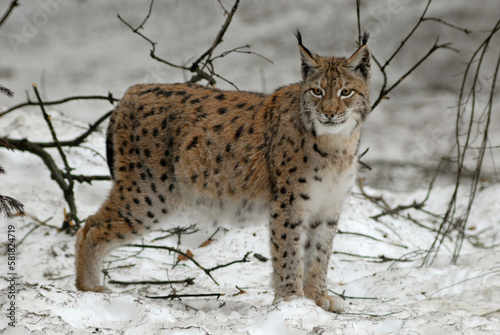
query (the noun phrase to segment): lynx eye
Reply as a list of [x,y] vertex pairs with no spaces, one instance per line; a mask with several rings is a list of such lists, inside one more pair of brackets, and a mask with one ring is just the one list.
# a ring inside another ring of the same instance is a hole
[[341,98],[347,98],[352,96],[355,92],[353,89],[344,88],[339,91],[339,96],[341,96]]
[[323,96],[323,90],[321,88],[315,87],[310,90],[311,94],[316,97],[320,97]]

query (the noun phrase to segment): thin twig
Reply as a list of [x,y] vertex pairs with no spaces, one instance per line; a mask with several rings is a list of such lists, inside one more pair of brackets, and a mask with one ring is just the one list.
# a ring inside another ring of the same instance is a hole
[[338,234],[342,234],[358,236],[365,237],[374,240],[378,242],[382,242],[390,244],[394,246],[400,247],[403,248],[408,249],[408,247],[404,245],[398,244],[393,242],[380,239],[377,238],[372,236],[360,233],[352,232],[348,232],[338,229],[337,232]]
[[463,32],[468,35],[469,34],[472,32],[468,29],[457,26],[449,23],[439,18],[427,17],[428,18],[423,18],[422,21],[435,21],[443,24],[452,28]]
[[[64,141],[60,141],[59,144],[62,147],[77,147],[81,145],[90,135],[98,129],[99,125],[105,121],[112,113],[112,111],[109,111],[92,124],[90,124],[88,129],[78,137],[72,140]],[[54,142],[30,142],[30,144],[34,145],[40,148],[55,148],[59,145]],[[20,139],[0,138],[8,141],[17,148],[19,147],[23,147],[28,140],[26,139]],[[3,146],[1,142],[0,146]]]
[[[456,181],[453,193],[448,203],[447,209],[443,217],[436,236],[423,260],[422,265],[433,262],[445,238],[453,229],[458,229],[459,235],[452,259],[452,263],[456,262],[465,234],[465,226],[467,222],[479,179],[479,173],[481,169],[485,149],[481,150],[480,159],[477,160],[476,169],[474,173],[471,192],[471,196],[465,213],[458,217],[456,216],[458,195],[465,169],[464,164],[466,155],[471,141],[472,127],[475,122],[474,118],[475,114],[476,92],[479,90],[478,85],[479,75],[485,54],[492,38],[500,29],[500,18],[489,34],[483,41],[475,51],[468,62],[463,75],[461,86],[458,98],[455,128],[455,148],[457,152],[457,156]],[[462,128],[463,119],[466,108],[469,103],[468,99],[465,94],[465,89],[471,70],[472,64],[476,64],[476,71],[473,77],[470,92],[472,97],[470,115],[467,127],[464,144],[462,146],[460,129]],[[488,121],[492,113],[493,94],[491,90],[487,107]],[[482,148],[486,146],[488,136],[489,120],[485,125],[483,137]],[[494,88],[500,60],[500,56],[494,74],[494,79],[492,83],[492,88]],[[479,54],[479,60],[475,60]],[[432,253],[434,255],[431,260]]]
[[216,266],[211,268],[207,270],[205,270],[209,272],[217,270],[221,268],[227,267],[234,264],[239,263],[244,263],[249,262],[248,257],[252,252],[247,252],[241,260],[237,260],[230,262],[226,264]]
[[187,278],[183,280],[175,280],[161,281],[153,280],[147,281],[149,280],[139,281],[131,281],[111,280],[107,282],[110,284],[125,285],[163,285],[180,284],[193,285],[194,283],[195,278]]
[[150,16],[152,12],[152,8],[154,3],[154,0],[151,0],[150,5],[148,12],[146,16],[142,22],[135,30],[136,31],[140,29],[144,29],[144,24],[146,23]]
[[216,293],[210,294],[212,293],[204,294],[178,294],[174,293],[174,294],[163,296],[146,296],[147,298],[154,299],[178,299],[188,297],[215,297],[218,299],[226,294],[222,293]]
[[77,210],[76,206],[74,202],[74,194],[73,192],[74,182],[71,176],[71,169],[69,165],[65,154],[60,144],[56,133],[49,116],[45,110],[44,105],[42,101],[36,85],[32,85],[44,118],[50,130],[53,139],[58,151],[60,155],[66,170],[65,177],[68,181],[68,183],[62,183],[63,188],[62,189],[70,207],[70,211],[68,221],[63,224],[63,229],[71,227],[71,222],[74,220],[78,226],[80,222],[77,216]]
[[[438,49],[449,49],[454,51],[458,51],[452,48],[450,43],[438,44],[437,38],[434,44],[426,54],[397,80],[388,88],[386,88],[387,78],[385,74],[384,79],[384,83],[381,89],[378,97],[372,105],[372,111],[383,99],[387,99],[387,95],[398,86],[400,85],[403,80],[411,74],[415,70],[428,58]],[[385,67],[388,63],[386,62],[381,68],[382,71],[385,71]]]
[[360,6],[361,0],[356,0],[356,5],[357,19],[358,37],[358,43],[357,41],[358,46],[361,46],[362,40],[361,26],[360,13]]
[[413,260],[397,258],[386,257],[385,255],[375,256],[369,256],[359,255],[351,253],[337,251],[333,251],[333,254],[345,255],[348,256],[366,259],[370,259],[374,260],[370,262],[377,263],[383,263],[392,261],[405,262],[410,262]]
[[[118,101],[118,99],[114,98],[110,92],[107,96],[94,95],[84,96],[86,95],[78,96],[74,96],[52,101],[44,101],[44,106],[49,106],[62,104],[73,101],[80,100],[107,100],[112,104]],[[0,117],[1,117],[15,110],[28,106],[39,106],[38,102],[33,102],[28,98],[27,102],[24,102],[11,107],[0,113]]]
[[71,174],[72,179],[80,183],[85,183],[92,184],[92,181],[109,181],[112,179],[110,175],[75,175]]
[[[226,19],[224,23],[219,31],[210,48],[204,53],[192,64],[191,68],[197,68],[199,63],[204,59],[210,60],[213,52],[218,45],[222,42],[223,37],[226,32],[228,27],[232,20],[233,16],[237,9],[239,4],[240,0],[236,0],[231,10],[227,15]],[[203,67],[200,69],[203,70]]]
[[225,51],[219,55],[211,58],[211,62],[217,59],[222,58],[232,53],[249,54],[257,56],[272,64],[274,63],[268,58],[258,53],[248,50],[241,50],[243,49],[247,49],[251,48],[251,45],[244,45],[246,46],[242,46],[234,48],[230,50]]
[[[196,73],[199,78],[207,80],[211,84],[215,84],[212,78],[212,75],[203,71],[198,66],[194,67],[195,66],[188,67],[180,65],[175,64],[164,59],[156,55],[156,46],[157,42],[152,41],[152,40],[137,30],[140,28],[142,29],[144,25],[149,18],[150,12],[149,12],[139,27],[134,28],[126,21],[119,15],[117,15],[118,19],[132,30],[136,34],[143,38],[145,40],[151,45],[150,56],[152,58],[159,62],[172,67]],[[150,7],[150,11],[151,11],[153,2],[154,0],[151,1]]]
[[498,309],[496,310],[482,314],[482,315],[479,316],[481,317],[485,317],[492,314],[499,313],[500,311],[500,309]]
[[0,26],[4,25],[3,24],[7,19],[12,12],[14,8],[14,7],[18,6],[18,0],[12,0],[8,8],[0,20]]
[[40,227],[42,226],[40,225],[35,225],[29,232],[25,234],[23,238],[16,244],[16,247],[19,247],[30,234],[34,231]]
[[451,285],[443,287],[429,294],[428,297],[431,297],[437,293],[443,290],[448,289],[455,286],[462,284],[462,283],[477,279],[482,278],[488,275],[499,273],[500,273],[500,270],[493,270],[495,271],[490,271],[481,275],[471,277],[457,282]]
[[346,296],[345,294],[345,290],[340,294],[330,289],[328,289],[328,291],[340,297],[344,300],[348,299],[359,300],[379,300],[379,298],[373,297],[364,297]]
[[190,226],[184,227],[181,226],[172,228],[165,231],[166,230],[161,230],[162,232],[166,232],[169,234],[155,238],[151,241],[153,242],[167,238],[172,236],[177,235],[178,239],[177,244],[179,246],[181,242],[181,235],[188,235],[193,234],[199,231],[196,224],[191,224]]
[[414,33],[422,22],[432,1],[433,0],[428,0],[428,1],[424,10],[421,16],[415,25],[410,32],[403,40],[400,44],[400,45],[386,61],[382,67],[382,69],[385,69],[399,52]]
[[212,271],[229,266],[236,263],[242,263],[249,262],[248,257],[251,252],[247,252],[243,258],[243,259],[230,262],[226,264],[220,265],[207,269],[199,263],[191,256],[175,248],[166,246],[147,245],[141,244],[129,244],[125,246],[134,247],[160,249],[166,250],[177,253],[185,257],[190,260],[199,268],[204,271],[206,275],[207,275],[213,280],[216,285],[219,285],[217,281],[213,277],[211,274]]
[[130,244],[125,246],[134,247],[146,248],[159,249],[166,250],[177,253],[185,257],[193,262],[196,266],[202,270],[218,285],[219,285],[215,279],[211,276],[210,272],[199,263],[191,256],[175,248],[166,246],[147,245],[141,244]]

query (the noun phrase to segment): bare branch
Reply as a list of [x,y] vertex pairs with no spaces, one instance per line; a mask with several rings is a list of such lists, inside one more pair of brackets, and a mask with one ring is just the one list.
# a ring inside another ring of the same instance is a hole
[[[38,90],[36,85],[33,85],[34,92],[38,100],[41,111],[50,131],[52,137],[60,155],[66,170],[66,176],[68,180],[69,184],[66,185],[68,186],[62,190],[65,191],[72,191],[73,187],[73,180],[71,177],[71,168],[70,168],[65,154],[60,144],[56,133],[49,116],[45,110],[44,105],[39,94]],[[76,205],[75,208],[70,208],[76,217]]]
[[195,278],[187,278],[183,280],[178,280],[158,281],[154,280],[148,281],[147,280],[143,281],[128,281],[112,280],[108,281],[109,284],[128,285],[161,285],[180,284],[193,285],[194,283]]
[[429,18],[423,18],[422,21],[435,21],[443,24],[452,28],[463,32],[468,35],[469,34],[472,32],[469,29],[463,28],[460,27],[449,23],[441,19],[437,18],[427,17]]
[[140,29],[144,29],[143,27],[145,23],[146,23],[150,16],[152,12],[152,8],[154,3],[154,0],[151,0],[150,5],[148,12],[146,16],[142,22],[135,30],[136,31]]
[[109,181],[111,180],[111,176],[109,175],[75,175],[71,174],[72,179],[80,183],[85,183],[92,184],[92,181]]
[[211,47],[204,53],[192,64],[191,68],[196,67],[198,67],[198,64],[205,58],[208,60],[210,60],[213,52],[217,46],[221,43],[224,35],[227,30],[228,27],[232,20],[233,16],[236,11],[238,7],[239,3],[240,0],[236,0],[231,10],[227,15],[227,16],[226,20],[222,26],[213,42]]
[[[113,97],[111,93],[108,93],[108,96],[91,95],[89,96],[76,96],[68,97],[63,99],[51,101],[45,101],[43,106],[49,106],[61,104],[77,100],[108,100],[112,104],[118,100]],[[0,113],[0,117],[1,117],[13,111],[23,107],[30,106],[39,106],[39,102],[33,102],[28,99],[28,101],[14,106]]]
[[199,263],[191,256],[183,252],[176,248],[165,246],[148,245],[140,244],[129,244],[125,246],[134,247],[144,248],[161,249],[166,250],[177,253],[185,257],[190,260],[199,268],[205,272],[212,280],[216,285],[219,285],[217,281],[215,280],[211,274],[211,272],[231,265],[237,263],[242,263],[249,262],[248,257],[251,252],[247,252],[244,256],[243,259],[230,262],[226,264],[216,266],[208,269],[204,267]]
[[[112,113],[112,111],[109,111],[98,119],[98,120],[89,126],[88,130],[76,138],[72,140],[64,141],[60,141],[59,144],[62,147],[76,147],[81,145],[93,132],[97,130],[99,125],[107,119]],[[16,147],[20,146],[23,147],[27,140],[25,139],[20,139],[0,138],[0,146],[4,146],[1,140],[8,141],[12,145]],[[58,145],[54,142],[29,142],[41,148],[54,148]]]
[[154,299],[178,299],[188,297],[215,297],[218,299],[222,296],[226,295],[223,293],[203,294],[177,294],[175,293],[170,295],[164,296],[147,296],[147,298]]
[[[416,69],[432,54],[439,49],[448,49],[456,51],[458,50],[451,48],[451,43],[438,44],[438,40],[436,40],[434,44],[426,54],[405,73],[387,89],[385,88],[387,83],[387,77],[384,71],[384,83],[382,87],[379,95],[375,102],[372,105],[372,110],[384,99],[386,99],[388,94],[394,89],[407,77]],[[381,70],[385,71],[385,66],[389,63],[385,62],[387,63],[381,67]]]
[[[118,19],[132,30],[136,34],[143,38],[145,40],[150,43],[151,47],[150,53],[150,57],[162,63],[172,67],[196,73],[198,80],[205,79],[211,84],[216,84],[213,80],[211,75],[203,71],[197,67],[196,68],[179,65],[172,63],[156,55],[156,46],[157,42],[152,41],[152,40],[137,30],[141,27],[141,30],[149,17],[150,13],[149,11],[148,14],[139,27],[134,28],[126,21],[119,15],[117,15]],[[150,4],[150,11],[152,7],[152,3]]]
[[[479,76],[485,55],[492,38],[500,29],[500,18],[488,35],[474,52],[467,64],[463,77],[460,92],[458,98],[455,129],[455,148],[457,152],[457,156],[456,179],[454,191],[448,203],[446,212],[443,216],[442,220],[435,238],[432,244],[424,258],[422,265],[432,263],[436,257],[445,238],[454,230],[458,231],[458,235],[452,259],[452,264],[457,261],[465,235],[465,229],[476,193],[484,155],[488,141],[489,128],[493,102],[493,97],[500,64],[500,55],[498,58],[494,74],[492,78],[491,88],[486,111],[486,122],[482,128],[483,135],[479,157],[475,157],[476,163],[476,168],[472,180],[469,201],[464,213],[460,215],[456,215],[457,209],[458,193],[461,188],[462,180],[465,170],[465,159],[472,140],[472,127],[476,122],[475,118],[477,94],[479,90],[478,86]],[[475,73],[473,74],[470,92],[467,96],[464,88],[470,79],[471,66],[476,65]],[[464,122],[466,125],[467,131],[465,135],[464,143],[461,142],[462,135],[460,131]],[[469,121],[463,120],[465,111],[469,104],[471,108],[469,112]],[[469,95],[473,97],[469,102]],[[475,59],[479,54],[479,59]]]
[[385,69],[390,63],[394,58],[401,50],[406,43],[414,33],[422,22],[432,1],[433,0],[428,0],[428,1],[424,10],[421,16],[414,27],[413,28],[410,32],[403,40],[400,45],[386,61],[382,67],[382,69]]
[[12,0],[8,8],[4,14],[3,15],[1,19],[0,17],[0,26],[4,25],[3,24],[7,19],[12,12],[14,8],[15,7],[19,5],[18,2],[18,0]]
[[405,259],[386,257],[385,255],[373,256],[367,256],[354,254],[345,252],[335,251],[334,250],[333,254],[345,255],[347,256],[356,257],[364,259],[368,259],[372,260],[370,262],[378,263],[382,263],[395,261],[402,262],[410,262],[414,260],[409,259]]

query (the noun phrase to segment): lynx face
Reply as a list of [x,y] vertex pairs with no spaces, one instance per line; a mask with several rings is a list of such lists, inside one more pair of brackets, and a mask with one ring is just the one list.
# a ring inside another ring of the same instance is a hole
[[302,63],[302,74],[304,82],[302,89],[302,99],[303,121],[307,128],[313,130],[317,135],[330,134],[342,134],[349,135],[366,117],[369,112],[369,107],[366,103],[368,99],[364,92],[369,92],[370,64],[369,65],[370,54],[366,46],[360,48],[351,58],[321,57],[305,48],[299,38],[299,46]]

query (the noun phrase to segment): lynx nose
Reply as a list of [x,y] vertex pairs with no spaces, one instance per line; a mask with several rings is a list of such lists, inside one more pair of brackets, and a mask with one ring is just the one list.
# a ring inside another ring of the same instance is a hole
[[335,118],[336,113],[332,111],[328,111],[327,113],[325,110],[324,114],[328,119],[332,119]]
[[332,102],[324,102],[323,106],[322,107],[324,116],[330,120],[336,118],[338,113],[338,105]]

